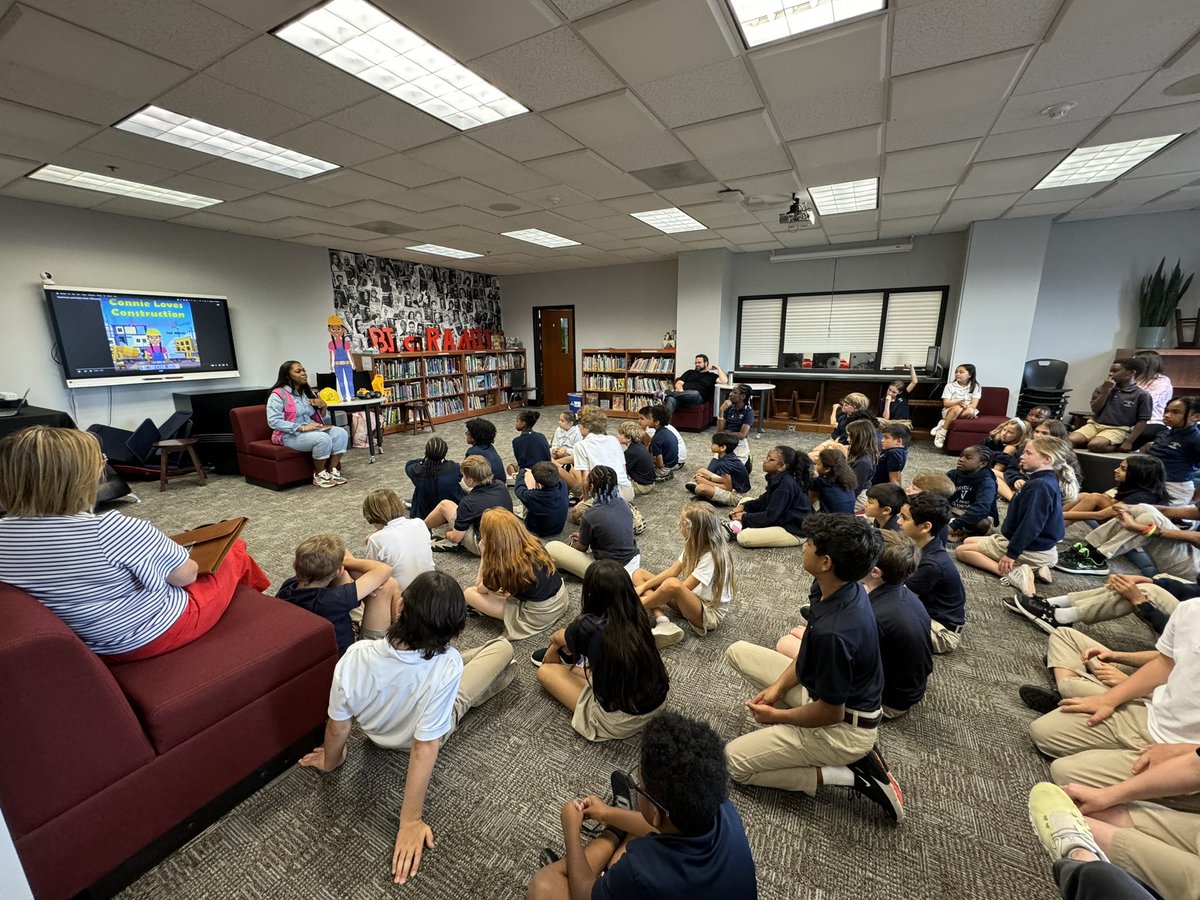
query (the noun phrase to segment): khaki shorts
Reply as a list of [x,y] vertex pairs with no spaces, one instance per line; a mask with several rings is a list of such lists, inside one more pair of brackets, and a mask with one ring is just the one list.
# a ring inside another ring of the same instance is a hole
[[714,487],[714,492],[711,501],[714,505],[731,506],[736,506],[741,504],[745,498],[721,487]]
[[1095,419],[1089,419],[1086,423],[1074,432],[1089,441],[1095,438],[1102,438],[1115,445],[1119,445],[1124,442],[1131,432],[1131,428],[1098,423]]
[[505,600],[503,612],[504,636],[510,640],[522,640],[544,632],[553,626],[565,614],[568,604],[568,596],[565,580],[554,597],[541,601],[525,601],[515,597],[510,597]]
[[[970,548],[979,551],[992,560],[998,561],[1007,554],[1009,543],[1008,539],[1002,534],[993,534],[985,537]],[[1053,548],[1043,551],[1026,550],[1016,560],[1016,564],[1026,564],[1036,569],[1042,566],[1053,566],[1058,560],[1057,548]]]
[[702,626],[698,627],[689,622],[692,629],[697,635],[703,637],[707,632],[715,631],[726,616],[728,605],[723,603],[713,606],[706,603],[702,606],[703,619]]
[[619,711],[606,711],[594,695],[592,687],[589,683],[584,688],[577,702],[572,719],[572,727],[581,735],[591,741],[619,740],[633,736],[642,731],[657,711],[640,715],[633,715]]
[[644,484],[633,482],[634,495],[639,496],[650,493],[654,488],[654,483]]
[[462,547],[475,556],[481,556],[481,551],[478,533],[473,526],[467,529],[460,544]]

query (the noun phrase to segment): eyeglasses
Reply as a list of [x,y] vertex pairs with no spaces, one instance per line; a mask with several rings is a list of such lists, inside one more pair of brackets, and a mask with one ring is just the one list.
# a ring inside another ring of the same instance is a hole
[[631,789],[654,805],[660,810],[664,817],[669,818],[669,812],[666,807],[647,792],[640,786],[635,776],[631,773],[627,771],[623,773]]

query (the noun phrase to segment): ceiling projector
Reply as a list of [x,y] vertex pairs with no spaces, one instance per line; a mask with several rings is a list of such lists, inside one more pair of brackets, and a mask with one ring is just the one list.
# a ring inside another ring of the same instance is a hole
[[797,192],[793,197],[791,205],[786,211],[779,214],[779,224],[788,225],[790,230],[815,227],[817,223],[815,212],[807,203],[802,203]]

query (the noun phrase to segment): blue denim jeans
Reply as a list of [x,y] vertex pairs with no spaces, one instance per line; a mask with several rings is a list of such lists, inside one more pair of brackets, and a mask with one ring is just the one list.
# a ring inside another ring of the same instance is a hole
[[663,402],[669,412],[673,414],[678,406],[692,407],[702,404],[704,399],[700,392],[695,390],[686,390],[682,391],[667,391],[664,395]]
[[283,445],[293,450],[304,453],[311,453],[315,460],[322,460],[345,453],[349,444],[349,433],[342,427],[335,426],[326,431],[310,431],[282,435]]

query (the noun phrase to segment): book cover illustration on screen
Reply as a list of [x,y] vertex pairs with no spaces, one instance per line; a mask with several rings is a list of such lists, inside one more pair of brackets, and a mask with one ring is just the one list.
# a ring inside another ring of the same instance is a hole
[[143,291],[48,286],[44,287],[68,388],[75,387],[235,377],[239,376],[226,297],[198,294],[171,294]]

